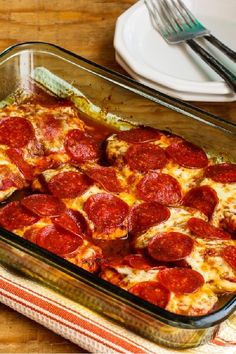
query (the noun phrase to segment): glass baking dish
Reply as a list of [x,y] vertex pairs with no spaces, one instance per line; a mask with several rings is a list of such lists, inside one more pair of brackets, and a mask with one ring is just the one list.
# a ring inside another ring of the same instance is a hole
[[[87,113],[88,102],[92,102],[90,106],[93,118],[96,119],[98,110],[106,124],[116,125],[120,117],[124,124],[129,122],[138,125],[147,125],[180,135],[210,152],[217,154],[231,161],[236,161],[236,125],[221,118],[211,115],[180,101],[169,97],[135,82],[131,79],[101,67],[66,50],[51,44],[35,42],[27,42],[10,47],[0,54],[0,98],[2,106],[12,99],[12,93],[19,89],[25,91],[29,88],[29,80],[37,74],[43,85],[44,78],[41,72],[48,71],[63,80],[60,90],[60,79],[56,94],[63,96],[71,95],[71,91],[84,94],[80,109]],[[217,309],[210,314],[202,316],[186,316],[174,314],[153,305],[111,284],[26,240],[0,228],[0,262],[12,271],[19,271],[32,278],[60,292],[66,296],[111,319],[153,341],[167,346],[180,349],[197,346],[206,342],[212,338],[219,324],[232,314],[236,307],[236,295],[224,299]],[[63,86],[66,81],[67,89]]]

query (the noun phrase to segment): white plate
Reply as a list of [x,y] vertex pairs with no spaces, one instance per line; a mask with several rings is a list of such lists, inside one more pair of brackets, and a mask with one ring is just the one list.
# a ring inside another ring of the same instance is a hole
[[231,94],[222,95],[212,94],[206,94],[196,93],[184,92],[173,90],[167,87],[154,82],[143,77],[134,72],[128,65],[117,51],[115,54],[116,60],[123,69],[133,78],[138,82],[141,83],[158,91],[179,99],[187,101],[194,101],[217,102],[231,102],[235,100],[235,96]]
[[[219,95],[232,94],[236,100],[236,95],[232,92],[219,76],[192,51],[186,44],[168,45],[158,32],[152,26],[148,11],[143,1],[139,1],[119,17],[117,21],[114,42],[115,49],[132,70],[133,72],[146,79],[177,91],[205,94],[212,94]],[[236,31],[236,0],[184,0],[185,4],[189,7],[198,19],[207,27],[211,29],[215,36],[219,38],[232,49],[236,50],[236,43],[235,39]],[[232,71],[236,72],[236,64],[232,62],[216,49],[209,44],[205,44],[208,49],[227,65]]]

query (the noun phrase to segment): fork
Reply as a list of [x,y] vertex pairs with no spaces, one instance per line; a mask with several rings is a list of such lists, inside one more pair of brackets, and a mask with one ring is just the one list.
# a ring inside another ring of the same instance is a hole
[[236,92],[236,76],[214,57],[209,53],[194,40],[196,38],[203,37],[205,38],[220,49],[234,61],[236,61],[236,53],[210,34],[210,31],[203,26],[187,8],[181,0],[144,0],[145,3],[148,9],[153,26],[169,44],[175,44],[185,42],[195,52],[214,70],[221,76],[234,92]]

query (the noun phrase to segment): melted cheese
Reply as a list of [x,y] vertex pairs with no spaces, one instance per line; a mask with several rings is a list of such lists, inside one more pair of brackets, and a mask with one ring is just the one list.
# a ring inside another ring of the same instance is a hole
[[99,247],[94,245],[90,242],[89,241],[84,239],[83,244],[75,251],[73,256],[66,257],[67,260],[76,265],[88,271],[93,273],[99,270],[101,258],[102,258],[102,251]]
[[[218,300],[218,298],[207,284],[203,284],[196,292],[188,294],[175,294],[171,292],[169,301],[165,309],[178,314],[195,316],[196,315],[202,315],[207,313],[211,310]],[[116,266],[115,269],[121,277],[120,278],[108,268],[103,271],[102,276],[105,279],[110,281],[115,283],[124,289],[128,290],[138,283],[149,281],[157,281],[157,276],[160,270],[156,269],[144,270],[134,269],[127,266]]]
[[[28,143],[27,146],[22,148],[23,156],[24,160],[30,165],[37,166],[38,162],[45,152],[58,153],[51,157],[57,161],[68,162],[69,158],[64,152],[64,140],[69,130],[76,129],[84,130],[85,124],[78,116],[78,112],[73,106],[51,106],[48,108],[37,104],[27,103],[22,105],[15,104],[6,107],[0,111],[0,119],[7,117],[22,117],[30,121],[34,129],[36,139]],[[5,152],[8,147],[0,144],[0,167],[3,166],[10,170],[11,174],[19,175],[24,181],[24,177],[15,164],[11,163]],[[57,130],[55,137],[50,139],[45,139],[43,127],[43,123],[46,130],[48,124],[45,124],[45,118],[47,116],[59,121],[60,126]],[[13,186],[5,190],[0,192],[0,201],[1,201],[9,197],[18,188]]]
[[127,142],[117,139],[116,135],[114,134],[107,139],[106,152],[107,157],[109,161],[110,162],[115,165],[121,166],[124,164],[123,157],[128,149],[129,148],[129,144]]
[[[236,245],[236,241],[217,241],[196,239],[192,252],[186,259],[192,268],[202,274],[206,282],[202,287],[192,294],[178,294],[171,293],[170,300],[167,306],[168,311],[185,315],[202,315],[210,311],[217,301],[217,297],[214,293],[236,292],[236,272],[220,256],[220,250],[226,245]],[[32,123],[38,144],[29,143],[27,147],[22,149],[27,162],[33,165],[37,165],[37,159],[46,152],[52,153],[52,158],[62,163],[69,163],[69,158],[64,150],[64,140],[69,130],[76,129],[85,130],[85,124],[80,118],[77,110],[73,107],[45,107],[39,104],[28,103],[26,104],[9,106],[0,111],[0,119],[6,117],[24,117]],[[157,171],[169,174],[177,180],[181,186],[183,195],[190,189],[198,185],[208,185],[216,191],[219,201],[212,218],[211,223],[217,227],[222,226],[222,220],[226,219],[236,224],[236,183],[232,184],[217,183],[209,179],[202,179],[204,170],[185,168],[170,160],[163,169]],[[140,203],[136,195],[136,186],[143,176],[140,172],[132,171],[125,161],[124,156],[130,144],[117,138],[115,134],[108,138],[106,152],[108,159],[115,167],[117,174],[122,186],[128,186],[125,191],[115,194],[130,206]],[[180,232],[192,236],[187,226],[187,221],[192,217],[208,220],[201,212],[190,208],[170,208],[170,218],[166,221],[152,227],[136,239],[134,247],[145,248],[150,240],[158,233],[171,231]],[[115,272],[110,269],[103,270],[101,276],[127,290],[141,282],[157,280],[158,269],[141,270],[131,268],[127,266],[118,266],[114,268],[119,275],[114,282]],[[63,199],[66,207],[81,212],[84,216],[95,238],[113,239],[125,236],[128,228],[127,221],[123,227],[119,227],[107,234],[99,234],[83,209],[84,204],[90,196],[100,193],[108,193],[95,182],[83,195],[73,199]],[[69,261],[87,270],[94,272],[99,270],[99,262],[102,256],[102,250],[85,239],[82,245],[71,255],[67,257]],[[48,115],[59,123],[60,129],[56,128],[55,136],[45,139],[45,123],[44,117]],[[11,163],[5,153],[6,147],[0,145],[0,168],[6,166],[12,172],[22,176],[17,167]],[[78,171],[75,167],[64,165],[57,169],[51,169],[43,172],[46,182],[59,173],[67,171]],[[14,232],[22,237],[26,231],[36,228],[42,228],[53,223],[50,218],[42,218],[37,223]],[[160,139],[151,143],[165,149],[173,142],[178,141],[178,137],[162,134]],[[16,187],[11,187],[5,191],[0,191],[0,201],[15,191]],[[43,191],[39,179],[34,179],[33,188]],[[88,163],[92,168],[94,163]]]
[[[22,184],[22,189],[25,183],[26,186],[26,184],[23,174],[20,171],[16,165],[12,163],[6,153],[7,147],[3,145],[0,145],[0,186],[1,184],[4,179],[16,180],[19,178]],[[18,188],[16,186],[12,186],[2,191],[0,187],[0,201],[2,201],[6,199],[11,196],[11,194],[15,192]]]
[[12,231],[19,236],[23,237],[26,232],[27,231],[33,229],[40,229],[49,225],[51,225],[53,224],[50,218],[49,217],[45,217],[40,219],[35,223],[29,226],[24,227],[20,229],[16,229]]
[[195,292],[190,294],[176,294],[172,293],[170,300],[166,308],[168,311],[183,315],[194,316],[198,316],[206,314],[213,309],[214,305],[217,303],[218,299],[217,297],[211,289],[208,284],[204,284],[202,287]]
[[[102,256],[102,251],[100,247],[94,245],[90,242],[84,238],[82,245],[79,246],[77,250],[74,251],[70,256],[63,257],[72,263],[77,265],[82,268],[91,272],[95,272],[99,269]],[[23,237],[27,230],[41,229],[45,227],[53,224],[51,219],[49,217],[45,218],[42,218],[34,224],[23,228],[14,230],[13,232],[22,237]]]
[[[204,168],[186,168],[170,160],[163,169],[157,169],[163,173],[168,174],[175,178],[179,183],[181,187],[183,195],[199,183],[203,177],[204,173]],[[126,152],[131,144],[124,141],[118,139],[115,134],[107,139],[107,146],[106,151],[108,159],[111,163],[118,166],[127,177],[133,174],[135,176],[133,179],[133,184],[136,185],[143,175],[136,171],[131,171],[127,165],[124,160],[124,156]],[[164,149],[165,149],[174,141],[179,138],[168,136],[161,134],[161,139],[150,143],[151,144],[156,145]]]
[[229,264],[219,255],[221,251],[225,245],[232,245],[236,246],[236,241],[232,240],[222,241],[215,240],[210,242],[206,242],[203,240],[198,240],[193,249],[191,253],[186,259],[186,260],[192,268],[202,274],[205,280],[209,285],[214,292],[220,294],[230,292],[236,292],[236,271],[231,268]]
[[[23,117],[30,121],[34,128],[35,135],[39,143],[41,143],[46,151],[55,152],[64,152],[64,140],[69,130],[75,129],[79,129],[83,131],[85,127],[85,123],[79,118],[78,114],[78,110],[72,106],[49,106],[48,108],[39,104],[27,103],[25,104],[8,106],[0,111],[0,118],[17,116],[18,117]],[[45,117],[50,116],[60,123],[60,127],[57,131],[55,138],[49,139],[45,139],[44,132],[44,128],[46,128],[45,121]]]
[[[90,229],[93,233],[93,238],[106,239],[112,239],[121,238],[127,235],[128,230],[127,219],[124,223],[121,227],[118,227],[107,233],[103,233],[97,232],[93,223],[89,218],[85,211],[83,209],[84,204],[88,199],[90,197],[99,193],[110,194],[98,185],[94,183],[94,184],[89,187],[83,194],[75,198],[66,198],[62,199],[65,204],[67,208],[75,210],[80,212],[85,218],[88,224]],[[47,183],[56,175],[63,172],[71,171],[80,172],[75,168],[70,166],[70,165],[66,165],[56,170],[51,169],[43,172],[43,175]],[[122,192],[120,193],[116,193],[116,195],[130,206],[134,204],[135,200],[133,196],[126,192]],[[38,179],[36,179],[33,184],[33,187],[38,189],[42,191],[43,189]]]
[[120,266],[116,267],[116,271],[123,276],[123,280],[122,281],[121,286],[126,289],[129,289],[136,284],[146,281],[156,281],[157,279],[157,275],[159,271],[155,269],[150,269],[149,271],[136,269],[126,266]]
[[168,220],[150,228],[144,233],[138,237],[135,242],[135,248],[145,248],[150,240],[158,233],[167,232],[180,232],[192,236],[187,226],[187,222],[190,218],[195,217],[200,218],[204,220],[207,220],[206,216],[201,213],[201,212],[194,209],[188,208],[176,208],[170,207],[170,216]]
[[184,194],[194,187],[199,183],[202,178],[204,173],[204,169],[200,169],[194,168],[192,169],[183,167],[172,161],[169,161],[165,167],[163,168],[161,172],[164,173],[168,174],[175,178],[179,183],[181,187],[182,191],[183,195]]
[[[110,194],[96,185],[92,185],[84,194],[76,198],[72,199],[63,199],[63,200],[67,207],[68,208],[79,211],[83,214],[89,226],[93,233],[93,238],[104,239],[112,239],[121,238],[127,235],[128,229],[127,220],[125,221],[123,226],[113,229],[107,233],[103,232],[104,233],[98,232],[97,232],[93,223],[89,218],[85,211],[83,209],[84,204],[88,199],[90,197],[99,193],[101,193]],[[124,193],[120,193],[119,197],[125,201],[127,201],[127,197]]]
[[45,171],[42,173],[46,181],[47,182],[48,182],[55,176],[61,173],[66,172],[72,171],[73,172],[78,172],[78,171],[75,167],[68,165],[64,165],[57,169],[49,169]]
[[208,178],[205,178],[201,183],[201,185],[207,185],[214,189],[216,192],[219,199],[219,201],[215,209],[211,219],[210,221],[214,226],[219,227],[220,227],[222,222],[225,218],[225,217],[229,219],[231,218],[235,218],[236,212],[236,183],[218,183]]

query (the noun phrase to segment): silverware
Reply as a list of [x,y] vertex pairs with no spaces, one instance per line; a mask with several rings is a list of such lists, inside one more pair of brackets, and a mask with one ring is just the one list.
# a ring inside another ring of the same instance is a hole
[[145,0],[145,3],[148,9],[153,26],[169,44],[175,44],[183,42],[190,46],[192,50],[198,54],[208,65],[220,75],[234,92],[236,92],[236,76],[220,62],[195,41],[193,40],[202,36],[220,49],[234,61],[236,61],[236,53],[210,34],[210,31],[203,26],[192,14],[187,8],[181,0]]

